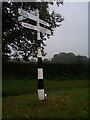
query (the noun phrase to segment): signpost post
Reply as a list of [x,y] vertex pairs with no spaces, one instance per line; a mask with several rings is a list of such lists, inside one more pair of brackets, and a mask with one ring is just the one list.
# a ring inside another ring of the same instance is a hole
[[[18,12],[21,16],[18,17],[18,21],[20,21],[22,26],[29,29],[36,30],[37,32],[37,44],[38,42],[37,52],[38,66],[38,71],[37,69],[38,73],[38,99],[40,100],[44,100],[45,99],[44,88],[44,82],[43,75],[42,60],[42,51],[41,53],[42,49],[41,44],[42,41],[40,37],[40,32],[48,34],[51,34],[51,31],[45,28],[40,26],[40,23],[44,25],[45,26],[49,27],[49,24],[46,22],[40,19],[39,18],[39,11],[40,10],[36,9],[36,15],[34,15],[24,10],[20,9],[18,9]],[[28,19],[26,18],[36,21],[37,25],[37,26],[32,25],[24,22],[21,22],[26,19]]]
[[37,56],[38,62],[38,99],[40,100],[44,100],[44,96],[45,98],[44,93],[44,87],[43,74],[42,61],[42,57],[41,48],[42,50],[41,45],[41,40],[40,35],[40,31],[39,27],[40,29],[39,20],[39,11],[40,10],[36,9],[37,21],[37,29],[38,27],[37,34],[37,38],[38,46],[37,50],[38,52]]

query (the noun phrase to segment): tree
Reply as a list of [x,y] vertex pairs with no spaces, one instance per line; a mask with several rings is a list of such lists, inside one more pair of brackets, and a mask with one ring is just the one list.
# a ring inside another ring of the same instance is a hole
[[53,62],[60,63],[64,63],[68,64],[71,63],[75,63],[76,59],[76,58],[75,54],[71,53],[67,53],[63,52],[62,53],[56,54],[53,56],[52,61]]
[[85,56],[77,55],[76,58],[78,64],[87,64],[88,62],[88,58]]
[[51,61],[49,59],[45,58],[44,58],[43,62],[45,63],[49,63]]
[[51,61],[56,63],[60,63],[73,64],[87,64],[88,62],[88,58],[85,56],[77,55],[77,56],[73,53],[68,53],[62,52],[58,54],[56,54],[54,55]]
[[[30,10],[34,11],[37,7],[39,9],[40,13],[40,18],[42,18],[42,19],[50,24],[50,27],[47,28],[50,29],[53,36],[53,33],[55,28],[60,26],[61,25],[60,23],[65,19],[60,15],[62,14],[56,14],[53,10],[51,14],[49,11],[49,5],[53,5],[53,2],[47,3],[49,2],[37,2],[39,3],[33,2],[3,2],[2,5],[2,29],[3,35],[2,33],[3,38],[2,45],[3,49],[2,50],[2,56],[3,60],[7,59],[8,58],[13,58],[17,60],[19,60],[21,58],[26,61],[28,61],[30,56],[36,57],[37,55],[37,38],[36,31],[32,30],[27,30],[27,29],[22,27],[18,21],[18,8],[21,8],[29,12]],[[50,37],[49,36],[49,35],[44,34],[40,33],[40,34],[42,41],[42,51],[43,57],[45,54],[43,50],[45,45],[44,40],[45,40]],[[26,19],[25,22],[35,25],[36,23],[36,22],[29,19]],[[58,7],[59,5],[60,4],[64,4],[61,2],[57,2]],[[43,27],[45,27],[44,25]]]

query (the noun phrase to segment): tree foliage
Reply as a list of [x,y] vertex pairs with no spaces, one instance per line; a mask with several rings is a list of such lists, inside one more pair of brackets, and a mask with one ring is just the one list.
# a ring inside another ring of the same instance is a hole
[[89,60],[86,56],[78,55],[73,54],[75,53],[68,53],[62,52],[58,54],[56,54],[54,55],[51,61],[55,63],[60,63],[73,64],[87,64]]
[[[47,3],[49,2],[37,2],[39,3],[33,2],[3,2],[2,5],[2,29],[3,35],[2,48],[3,55],[2,53],[3,60],[7,59],[8,58],[13,58],[17,60],[19,60],[21,58],[26,61],[28,61],[30,56],[36,57],[37,55],[37,36],[36,31],[25,28],[24,29],[18,21],[18,16],[19,16],[18,12],[18,8],[21,8],[29,12],[30,12],[30,10],[34,11],[37,7],[39,9],[40,13],[40,18],[45,21],[49,23],[50,25],[51,26],[47,28],[50,29],[53,36],[53,32],[55,28],[60,26],[61,25],[60,23],[65,19],[60,15],[62,14],[58,14],[53,11],[52,12],[51,14],[49,11],[49,5],[53,5],[53,2]],[[45,44],[44,45],[44,40],[46,40],[46,38],[49,38],[49,35],[44,34],[40,33],[40,34],[42,41],[42,54],[45,55],[44,50],[43,52],[44,48]],[[36,25],[36,22],[29,19],[27,19],[23,21],[31,24]],[[57,5],[62,4],[62,2],[57,2]],[[44,26],[42,25],[42,27],[46,27]]]

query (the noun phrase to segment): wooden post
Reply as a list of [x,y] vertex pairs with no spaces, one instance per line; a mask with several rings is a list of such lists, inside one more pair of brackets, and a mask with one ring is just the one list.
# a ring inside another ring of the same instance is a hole
[[38,53],[37,52],[38,66],[38,99],[40,100],[44,100],[44,83],[43,74],[42,61],[42,54],[41,49],[42,51],[41,44],[40,31],[39,18],[39,11],[40,10],[36,9],[37,21],[37,30],[38,28],[37,33],[37,39],[38,45],[37,49]]

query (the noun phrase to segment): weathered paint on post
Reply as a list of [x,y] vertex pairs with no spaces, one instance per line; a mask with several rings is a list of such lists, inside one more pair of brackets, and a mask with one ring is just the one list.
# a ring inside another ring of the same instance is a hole
[[40,10],[36,9],[37,21],[37,30],[38,28],[37,33],[37,38],[38,46],[37,50],[38,52],[37,56],[38,62],[38,99],[40,100],[44,100],[44,85],[43,72],[42,63],[42,59],[41,46],[40,32],[40,31],[39,27],[40,29],[39,21],[39,11]]

